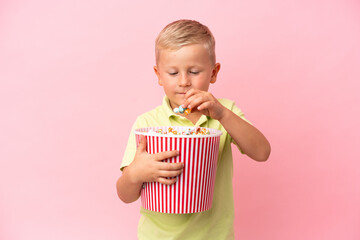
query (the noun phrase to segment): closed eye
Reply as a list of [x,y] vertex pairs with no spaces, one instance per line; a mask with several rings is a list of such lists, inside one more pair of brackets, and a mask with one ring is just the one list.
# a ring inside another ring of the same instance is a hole
[[179,72],[170,72],[169,75],[173,76],[177,74]]
[[200,73],[195,71],[190,71],[190,73],[195,75]]

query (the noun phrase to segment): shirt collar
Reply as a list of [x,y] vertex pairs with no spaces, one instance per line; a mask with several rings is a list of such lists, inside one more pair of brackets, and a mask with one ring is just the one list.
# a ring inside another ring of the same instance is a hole
[[164,96],[163,100],[163,104],[162,105],[168,118],[170,118],[172,116],[177,116],[173,111],[173,109],[171,108],[169,100],[167,96]]

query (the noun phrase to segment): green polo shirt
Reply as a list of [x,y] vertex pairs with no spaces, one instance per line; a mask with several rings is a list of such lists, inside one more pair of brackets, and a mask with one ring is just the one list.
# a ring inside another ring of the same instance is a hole
[[[198,213],[186,214],[172,214],[160,213],[147,210],[141,207],[140,211],[141,217],[138,226],[138,239],[143,240],[159,240],[166,239],[177,240],[200,239],[213,240],[234,239],[233,224],[234,214],[233,190],[232,186],[233,164],[231,148],[232,138],[218,121],[204,115],[203,114],[195,125],[203,127],[221,130],[223,133],[220,140],[219,155],[216,174],[214,194],[212,207],[210,210]],[[165,126],[195,126],[192,122],[184,117],[174,113],[170,105],[167,97],[165,96],[162,105],[138,117],[132,128],[121,166],[122,169],[130,164],[133,160],[136,150],[136,145],[134,129],[146,127]],[[236,107],[234,102],[226,99],[218,99],[221,104],[245,120],[244,116],[240,109]]]

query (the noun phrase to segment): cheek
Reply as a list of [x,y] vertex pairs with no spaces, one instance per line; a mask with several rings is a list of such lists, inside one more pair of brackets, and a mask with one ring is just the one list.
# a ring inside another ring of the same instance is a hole
[[164,79],[163,83],[163,87],[169,90],[173,89],[174,87],[175,89],[176,84],[176,83],[177,82],[172,79]]
[[197,79],[197,81],[194,81],[193,85],[196,89],[203,90],[207,91],[209,87],[210,80],[211,79],[206,76],[207,77],[200,78],[202,79]]

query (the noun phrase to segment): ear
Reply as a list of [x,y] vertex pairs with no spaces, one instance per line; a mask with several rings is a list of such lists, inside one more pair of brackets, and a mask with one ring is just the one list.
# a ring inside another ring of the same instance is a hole
[[221,67],[220,63],[216,63],[212,71],[211,79],[210,83],[212,83],[212,84],[216,82],[217,79],[217,75]]
[[162,85],[162,81],[161,80],[159,71],[157,66],[154,66],[153,68],[155,73],[157,75],[158,81],[158,83],[161,87]]

